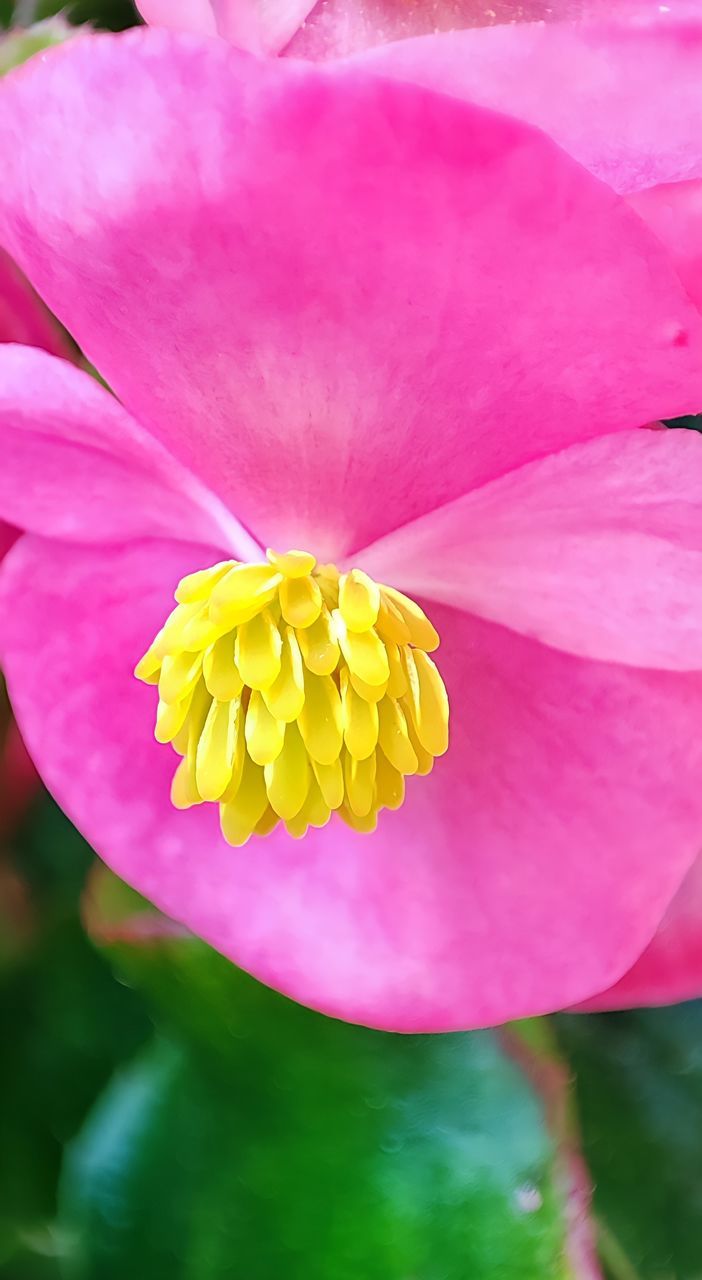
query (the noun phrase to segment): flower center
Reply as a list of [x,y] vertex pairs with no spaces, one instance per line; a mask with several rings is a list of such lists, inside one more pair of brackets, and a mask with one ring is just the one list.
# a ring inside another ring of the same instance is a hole
[[222,834],[231,845],[242,846],[252,834],[266,835],[282,820],[291,836],[302,837],[310,827],[324,827],[334,811],[357,832],[374,831],[380,809],[397,809],[404,800],[406,775],[428,774],[448,745],[448,702],[444,684],[429,654],[440,640],[423,611],[403,593],[378,584],[357,568],[341,575],[334,565],[318,565],[313,555],[295,550],[281,555],[269,550],[267,563],[224,562],[182,578],[175,593],[177,604],[134,672],[141,681],[159,686],[155,734],[157,741],[171,744],[180,757],[170,793],[174,806],[184,809],[206,801],[219,803]]

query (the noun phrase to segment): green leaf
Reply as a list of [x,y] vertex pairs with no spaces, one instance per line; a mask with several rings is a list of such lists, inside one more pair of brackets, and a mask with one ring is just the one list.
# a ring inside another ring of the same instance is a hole
[[12,69],[22,64],[38,53],[61,43],[74,34],[73,30],[62,18],[57,16],[49,20],[37,23],[27,28],[17,28],[0,39],[0,75],[4,75]]
[[560,1017],[559,1036],[575,1068],[585,1156],[589,1163],[595,1187],[595,1210],[602,1224],[602,1249],[613,1280],[700,1280],[702,1271],[702,1001],[672,1008],[613,1014]]
[[179,1047],[161,1043],[113,1085],[72,1153],[64,1184],[62,1229],[76,1243],[73,1264],[66,1274],[84,1280],[123,1280],[128,1274],[188,1280],[279,1280],[464,1280],[548,1280],[569,1275],[564,1258],[564,1228],[551,1168],[553,1152],[535,1099],[490,1034],[401,1040],[348,1029],[335,1056],[287,1039],[265,1071],[260,1056],[243,1045],[238,1069],[216,1084],[197,1059]]
[[[384,1034],[326,1019],[269,991],[198,941],[148,910],[125,888],[103,873],[93,885],[86,914],[91,930],[122,973],[147,993],[170,1035],[115,1080],[72,1149],[63,1184],[61,1230],[75,1244],[67,1280],[122,1280],[131,1274],[151,1280],[412,1280],[564,1280],[597,1275],[581,1266],[567,1231],[574,1207],[563,1158],[563,1113],[545,1105],[537,1076],[551,1049],[535,1029],[421,1037]],[[559,1071],[557,1094],[566,1077]]]
[[[62,1245],[53,1228],[56,1188],[63,1144],[77,1132],[96,1096],[101,1092],[119,1062],[132,1055],[151,1033],[150,1023],[136,997],[115,980],[105,960],[89,945],[77,916],[78,889],[83,880],[87,859],[86,845],[47,797],[41,797],[16,837],[15,865],[4,867],[5,884],[11,871],[22,891],[19,903],[27,917],[11,969],[0,968],[0,1024],[2,1028],[2,1052],[0,1056],[0,1127],[2,1150],[0,1161],[0,1276],[9,1280],[48,1280],[58,1275],[56,1257]],[[23,920],[12,900],[7,906],[15,927]]]

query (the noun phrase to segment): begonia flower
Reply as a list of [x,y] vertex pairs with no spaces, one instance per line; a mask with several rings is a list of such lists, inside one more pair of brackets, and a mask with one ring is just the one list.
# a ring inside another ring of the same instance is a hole
[[[473,0],[438,6],[431,0],[420,0],[410,5],[392,0],[331,0],[287,6],[285,28],[276,22],[281,10],[256,0],[200,0],[187,6],[144,0],[141,7],[147,20],[165,25],[176,23],[225,36],[246,49],[311,59],[329,59],[370,50],[362,65],[383,74],[406,79],[517,114],[539,126],[600,178],[624,196],[665,245],[694,302],[702,306],[702,178],[697,141],[699,71],[702,54],[702,25],[696,0],[677,0],[670,6],[646,0],[566,1],[552,5],[508,3],[487,7]],[[702,913],[687,881],[661,923],[661,931],[625,979],[591,1003],[593,1008],[678,1000],[702,994]],[[496,30],[478,31],[465,29],[491,26]]]
[[[615,193],[528,123],[351,66],[331,69],[241,54],[223,41],[144,31],[91,38],[13,74],[2,90],[0,238],[106,380],[114,396],[71,365],[19,346],[0,351],[0,513],[27,531],[2,565],[2,656],[17,717],[49,789],[110,866],[165,911],[259,978],[329,1013],[378,1026],[413,1031],[475,1026],[576,1004],[613,985],[641,954],[694,862],[702,840],[701,438],[696,433],[648,428],[702,404],[702,323],[660,241]],[[349,744],[350,704],[373,738],[375,692],[388,696],[392,643],[406,644],[404,677],[440,639],[433,655],[450,703],[450,749],[421,761],[423,721],[443,748],[442,687],[432,676],[392,711],[394,728],[373,748],[372,832]],[[201,690],[172,804],[175,752],[155,739],[156,691],[133,678],[157,676],[166,708]],[[320,678],[303,635],[323,614],[334,620],[324,643],[338,645],[340,663]],[[346,819],[339,816],[317,768],[332,736],[342,763]],[[274,688],[289,644],[286,692],[311,691],[312,707],[282,706]],[[276,740],[295,740],[281,788],[264,756]],[[405,632],[393,636],[379,612],[394,603]],[[190,614],[163,628],[177,589]],[[315,792],[299,828],[288,800]],[[234,778],[243,719],[242,809]],[[390,774],[392,741],[406,754]]]

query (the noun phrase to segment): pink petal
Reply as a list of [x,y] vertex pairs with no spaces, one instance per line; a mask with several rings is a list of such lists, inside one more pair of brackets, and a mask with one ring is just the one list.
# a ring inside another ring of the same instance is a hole
[[[611,8],[612,0],[480,0],[319,0],[285,52],[296,57],[322,59],[344,56],[371,46],[441,31],[506,23],[580,19]],[[238,0],[238,8],[251,7],[251,0]],[[619,9],[623,0],[615,0]]]
[[688,292],[698,306],[702,309],[702,179],[663,184],[629,196],[629,203],[644,220],[666,247]]
[[43,348],[57,355],[71,356],[70,344],[58,325],[11,259],[0,248],[0,342],[15,342]]
[[217,24],[212,0],[137,0],[137,9],[146,22],[184,32],[190,31],[208,35],[217,35]]
[[666,912],[653,938],[632,967],[614,986],[585,1002],[581,1007],[584,1012],[673,1003],[702,996],[702,859],[698,857]]
[[25,537],[5,567],[5,596],[12,600],[4,656],[13,703],[30,750],[61,805],[113,869],[162,909],[269,984],[326,1012],[390,1029],[434,1030],[481,1025],[574,1003],[613,982],[638,956],[694,858],[702,838],[701,741],[702,681],[697,675],[642,671],[578,660],[468,616],[438,608],[436,622],[445,639],[438,653],[453,703],[453,746],[428,779],[409,780],[407,804],[396,814],[384,813],[376,836],[355,836],[337,821],[299,842],[277,834],[236,851],[223,844],[214,805],[177,814],[167,796],[176,757],[153,742],[154,692],[134,682],[130,669],[162,619],[175,580],[198,563],[199,549],[154,542],[99,552]]
[[513,467],[582,439],[697,409],[702,400],[702,321],[686,297],[659,244],[615,197],[536,132],[477,108],[350,71],[327,72],[284,61],[257,62],[218,42],[143,31],[76,42],[15,74],[6,85],[0,127],[0,232],[125,405],[223,498],[253,533],[275,545],[305,545],[331,559]]
[[[614,20],[582,25],[532,25],[489,31],[461,32],[438,39],[408,41],[373,51],[359,64],[507,111],[539,126],[595,174],[629,196],[633,206],[666,245],[693,299],[702,307],[702,195],[702,151],[699,146],[697,123],[702,105],[702,82],[698,73],[702,56],[702,18],[697,3],[663,6],[632,1],[614,6]],[[604,5],[588,11],[609,18]]]
[[35,348],[1,344],[0,359],[0,515],[17,526],[51,536],[89,542],[130,538],[152,534],[211,541],[233,522],[220,506],[94,379],[72,365]]
[[679,4],[633,5],[634,19],[616,22],[521,24],[454,32],[440,37],[428,36],[371,49],[355,60],[357,66],[443,91],[514,115],[538,126],[594,173],[621,192],[634,192],[657,184],[702,177],[702,151],[699,138],[699,121],[702,108],[702,18],[698,4]]
[[541,641],[582,657],[652,668],[702,670],[702,435],[692,431],[636,430],[591,441],[523,467],[395,532],[358,556],[368,572],[409,592],[461,607]]
[[0,561],[14,543],[19,535],[19,531],[12,526],[0,520]]
[[139,0],[138,7],[142,15],[149,23],[183,31],[187,30],[208,34],[218,34],[242,49],[257,53],[277,53],[288,43],[314,7],[314,0]]

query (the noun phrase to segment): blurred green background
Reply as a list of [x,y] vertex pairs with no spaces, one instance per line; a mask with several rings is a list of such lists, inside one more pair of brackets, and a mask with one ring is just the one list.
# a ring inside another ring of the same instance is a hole
[[60,13],[64,14],[70,22],[77,24],[88,22],[107,29],[118,30],[134,25],[139,21],[134,5],[128,0],[71,0],[67,3],[61,3],[57,0],[20,0],[19,4],[10,0],[0,0],[0,24],[7,28],[14,24],[26,26],[32,23]]
[[[0,826],[0,1280],[405,1280],[702,1280],[702,1002],[665,1010],[543,1019],[494,1032],[428,1037],[388,1036],[325,1020],[260,987],[197,940],[168,924],[107,872],[39,786],[19,822]],[[138,20],[129,0],[81,0],[64,7],[52,1],[15,6],[24,22],[64,11],[71,20],[120,30]],[[7,703],[0,698],[0,745],[9,727]],[[0,0],[0,25],[11,25],[14,5]]]

